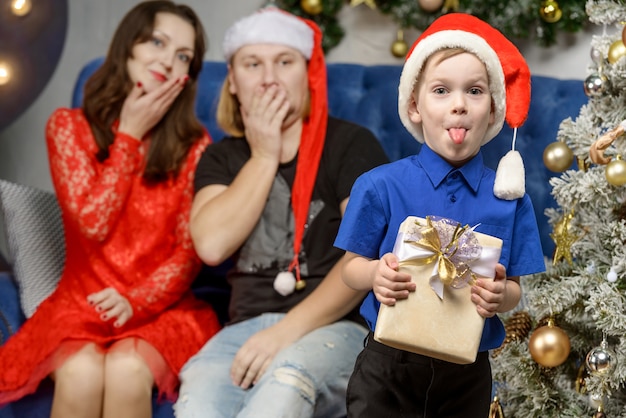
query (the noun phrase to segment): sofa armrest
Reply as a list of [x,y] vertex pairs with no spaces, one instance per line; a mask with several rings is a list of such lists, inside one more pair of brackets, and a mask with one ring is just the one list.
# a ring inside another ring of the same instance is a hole
[[10,336],[16,332],[23,323],[25,319],[20,306],[18,290],[11,274],[6,272],[0,272],[0,345],[2,345]]

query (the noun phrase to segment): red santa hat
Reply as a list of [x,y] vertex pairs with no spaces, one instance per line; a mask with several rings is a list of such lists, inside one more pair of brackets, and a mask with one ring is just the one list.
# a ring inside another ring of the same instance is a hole
[[422,126],[410,120],[408,110],[417,80],[426,60],[434,53],[442,49],[461,48],[477,56],[485,65],[489,78],[489,86],[494,107],[495,121],[488,129],[481,145],[486,144],[499,133],[505,120],[514,130],[512,149],[501,160],[498,166],[494,188],[494,194],[500,198],[510,200],[522,197],[525,192],[525,177],[523,164],[520,154],[515,149],[517,129],[525,122],[530,104],[530,71],[525,60],[519,51],[502,33],[483,21],[471,15],[462,13],[451,13],[442,16],[433,22],[414,43],[408,54],[400,77],[398,103],[399,116],[404,126],[420,143],[424,142]]
[[[310,111],[308,117],[304,120],[291,199],[295,222],[293,258],[288,268],[297,282],[301,282],[300,273],[299,256],[305,229],[307,224],[308,211],[325,141],[328,115],[327,82],[326,67],[322,45],[322,33],[316,22],[298,17],[275,7],[269,6],[236,22],[226,33],[223,45],[225,57],[228,61],[242,46],[267,43],[283,45],[299,50],[308,61],[308,82],[310,101]],[[277,280],[274,287],[283,295],[293,292],[293,286]],[[279,274],[280,279],[286,276]]]

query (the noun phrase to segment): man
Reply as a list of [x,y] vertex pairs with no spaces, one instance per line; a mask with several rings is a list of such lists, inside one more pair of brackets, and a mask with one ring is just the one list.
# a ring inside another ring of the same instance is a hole
[[181,375],[182,386],[176,412],[179,418],[207,415],[213,417],[333,417],[345,415],[345,393],[348,379],[367,332],[356,310],[364,294],[350,289],[342,282],[340,274],[343,252],[332,246],[354,181],[361,173],[387,161],[378,142],[368,130],[353,124],[328,117],[325,64],[321,47],[321,32],[314,23],[270,7],[237,22],[225,33],[224,50],[229,72],[218,105],[218,122],[231,136],[209,147],[202,158],[196,173],[196,194],[192,209],[191,232],[198,255],[208,264],[215,265],[234,255],[235,265],[228,275],[232,290],[228,325],[186,364]]

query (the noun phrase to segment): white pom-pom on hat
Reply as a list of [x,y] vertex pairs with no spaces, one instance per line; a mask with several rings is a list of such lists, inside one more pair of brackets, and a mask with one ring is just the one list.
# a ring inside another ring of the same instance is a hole
[[519,152],[515,150],[510,150],[500,161],[496,173],[494,188],[494,194],[498,197],[505,200],[514,200],[521,197],[525,194],[525,176],[519,174],[524,172],[524,167],[522,158]]
[[[401,121],[406,128],[420,143],[424,142],[422,126],[411,121],[408,112],[416,83],[424,64],[428,57],[439,50],[451,48],[461,48],[477,56],[485,65],[489,78],[489,86],[493,101],[495,122],[488,129],[481,145],[486,144],[499,133],[505,120],[515,130],[525,122],[530,104],[530,71],[525,60],[517,48],[500,32],[485,22],[471,15],[463,13],[449,13],[438,18],[425,30],[415,42],[407,55],[400,79],[398,95],[398,110]],[[496,174],[496,185],[494,185],[494,194],[501,199],[512,200],[525,196],[525,175],[521,157],[514,147],[514,138],[511,157],[497,168],[504,171]]]
[[287,296],[293,293],[296,287],[296,279],[293,273],[288,271],[278,273],[274,281],[273,286],[276,291],[283,296]]

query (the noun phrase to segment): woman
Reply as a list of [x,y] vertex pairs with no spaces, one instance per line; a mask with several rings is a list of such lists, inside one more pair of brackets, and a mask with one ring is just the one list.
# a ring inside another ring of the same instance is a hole
[[51,417],[151,417],[152,387],[157,386],[161,398],[175,399],[180,367],[220,328],[213,309],[194,298],[189,288],[200,266],[187,229],[193,192],[192,179],[198,159],[210,140],[193,111],[197,80],[205,49],[205,35],[199,19],[189,7],[159,0],[140,3],[125,16],[115,33],[105,62],[86,84],[82,109],[58,109],[50,118],[46,132],[52,178],[62,210],[68,261],[57,289],[0,351],[0,405],[34,392],[41,380],[50,375],[56,383]]

